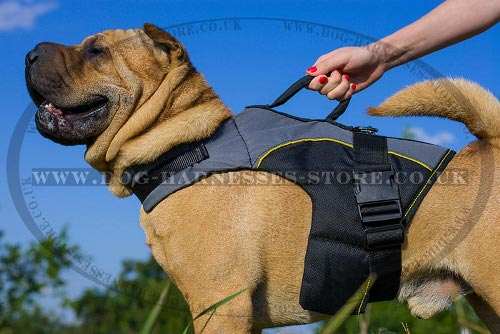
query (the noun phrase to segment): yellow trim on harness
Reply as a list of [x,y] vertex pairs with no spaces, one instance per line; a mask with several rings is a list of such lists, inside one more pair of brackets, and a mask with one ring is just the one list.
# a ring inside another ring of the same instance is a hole
[[361,310],[365,300],[368,294],[368,292],[371,286],[371,277],[369,276],[366,284],[367,284],[361,301],[359,305],[358,311],[358,315],[362,314],[361,313]]
[[277,150],[284,147],[295,144],[303,142],[310,142],[327,141],[334,142],[348,147],[353,148],[353,145],[347,143],[342,141],[331,138],[303,138],[305,139],[300,139],[288,142],[283,143],[274,147],[270,149],[262,155],[257,164],[257,168],[259,168],[262,162],[268,155]]
[[434,175],[439,169],[442,164],[446,159],[449,154],[450,154],[451,150],[448,150],[437,166],[433,171],[429,177],[427,181],[424,186],[423,186],[406,211],[401,221],[402,223],[406,217],[409,213],[416,202],[428,185],[430,181]]
[[[348,147],[353,148],[353,145],[342,141],[331,138],[304,138],[280,144],[270,149],[262,155],[259,159],[257,164],[257,168],[259,168],[264,159],[268,156],[273,152],[281,148],[291,145],[303,142],[314,142],[325,141],[334,142]],[[392,151],[388,151],[388,154],[391,154],[400,157],[418,164],[432,172],[432,168],[420,161],[410,157]]]
[[390,151],[388,151],[388,154],[391,154],[400,157],[418,164],[432,172],[432,168],[426,164],[420,161],[415,159],[401,154],[396,152]]

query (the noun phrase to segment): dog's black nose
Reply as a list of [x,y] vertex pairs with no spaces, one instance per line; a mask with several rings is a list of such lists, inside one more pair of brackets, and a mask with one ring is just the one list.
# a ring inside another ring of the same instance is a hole
[[35,50],[32,50],[28,52],[25,58],[25,65],[32,64],[38,59],[38,56]]
[[28,52],[25,58],[25,66],[32,65],[36,62],[40,62],[44,61],[53,62],[58,53],[57,50],[60,45],[53,43],[47,42],[43,42],[36,45],[32,50]]

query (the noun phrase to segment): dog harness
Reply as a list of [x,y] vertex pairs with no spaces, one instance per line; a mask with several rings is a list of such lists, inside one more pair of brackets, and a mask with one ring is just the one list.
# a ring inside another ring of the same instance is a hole
[[[272,104],[248,107],[221,125],[211,137],[203,141],[181,145],[169,151],[152,163],[129,168],[122,176],[122,181],[141,201],[146,212],[151,212],[158,203],[177,191],[218,173],[247,170],[270,172],[292,181],[303,188],[312,200],[312,218],[300,294],[300,303],[303,309],[333,315],[360,287],[370,277],[376,280],[358,308],[362,313],[367,303],[394,299],[398,293],[401,271],[401,249],[404,238],[404,230],[425,195],[454,155],[453,151],[433,144],[375,135],[377,129],[345,126],[334,121],[347,109],[349,100],[343,101],[325,120],[313,120],[294,117],[272,109],[283,104],[312,80],[307,76],[295,83]],[[259,180],[247,181],[252,185],[259,185]]]

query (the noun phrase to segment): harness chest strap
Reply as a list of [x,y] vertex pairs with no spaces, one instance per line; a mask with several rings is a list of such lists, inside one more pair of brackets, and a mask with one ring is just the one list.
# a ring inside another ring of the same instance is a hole
[[205,146],[202,142],[194,142],[180,145],[162,155],[156,160],[149,164],[130,167],[121,175],[121,181],[125,186],[130,188],[142,203],[152,191],[159,186],[166,180],[173,175],[193,165],[209,158],[208,152]]
[[398,186],[394,179],[394,171],[388,159],[387,138],[360,132],[353,132],[353,165],[354,189],[360,217],[365,233],[365,249],[368,255],[370,274],[375,276],[375,282],[370,290],[370,301],[378,301],[396,298],[399,287],[401,271],[401,250],[404,239],[404,226],[402,222],[402,206]]

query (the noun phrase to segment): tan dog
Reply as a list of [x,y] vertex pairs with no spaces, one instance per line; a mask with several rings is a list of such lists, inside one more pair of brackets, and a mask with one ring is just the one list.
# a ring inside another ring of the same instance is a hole
[[[108,180],[110,190],[117,196],[127,196],[132,192],[118,181],[124,170],[130,166],[150,162],[176,145],[209,137],[231,113],[192,65],[183,46],[169,34],[152,25],[145,25],[143,30],[107,31],[87,38],[79,45],[71,47],[48,43],[41,43],[27,55],[27,85],[34,102],[40,106],[35,120],[42,135],[62,144],[85,144],[89,147],[84,157],[94,168],[111,175]],[[299,306],[299,294],[312,212],[310,198],[299,186],[287,181],[280,181],[281,186],[202,186],[197,184],[177,192],[162,202],[149,215],[141,209],[141,223],[155,258],[183,293],[194,315],[218,301],[245,288],[245,293],[218,309],[205,329],[205,333],[256,333],[265,327],[312,322],[325,316],[304,310]],[[407,301],[414,315],[425,318],[449,307],[454,299],[466,293],[475,310],[494,332],[500,333],[500,279],[496,277],[500,266],[499,246],[496,239],[500,232],[498,209],[500,198],[500,108],[498,100],[476,85],[463,81],[424,82],[404,90],[369,112],[374,115],[432,115],[446,117],[463,122],[479,140],[470,144],[457,154],[448,167],[465,171],[468,183],[466,188],[438,182],[425,198],[409,227],[403,253],[403,271],[399,296],[401,301]],[[194,323],[197,331],[205,324],[206,316]],[[221,175],[227,181],[237,172]]]

